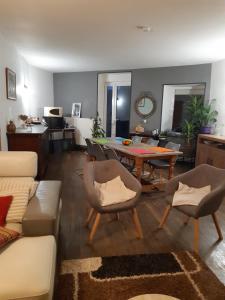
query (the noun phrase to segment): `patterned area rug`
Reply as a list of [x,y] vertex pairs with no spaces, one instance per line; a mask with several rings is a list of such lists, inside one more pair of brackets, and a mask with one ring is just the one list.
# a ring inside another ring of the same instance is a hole
[[170,252],[172,253],[128,256],[90,258],[77,260],[67,260],[62,262],[61,272],[57,286],[56,297],[57,300],[125,300],[143,294],[165,294],[183,300],[225,300],[225,287],[201,260],[197,255],[189,252]]

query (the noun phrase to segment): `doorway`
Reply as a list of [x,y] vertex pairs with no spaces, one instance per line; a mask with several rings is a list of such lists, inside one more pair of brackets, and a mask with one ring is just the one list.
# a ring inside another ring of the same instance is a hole
[[98,79],[98,112],[101,119],[103,127],[106,133],[106,137],[122,137],[127,138],[129,137],[130,117],[131,90],[131,73],[107,73],[99,74]]

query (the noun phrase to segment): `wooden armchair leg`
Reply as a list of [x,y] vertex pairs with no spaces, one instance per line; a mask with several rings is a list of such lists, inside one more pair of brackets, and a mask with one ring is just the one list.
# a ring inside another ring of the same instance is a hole
[[223,236],[218,222],[217,217],[215,213],[213,213],[212,216],[216,229],[218,234],[219,240],[222,240],[223,238]]
[[162,228],[165,223],[167,219],[171,209],[171,205],[168,205],[164,212],[163,216],[158,227],[161,228]]
[[87,219],[86,220],[85,225],[87,228],[89,224],[94,213],[94,209],[92,208],[91,208],[88,215]]
[[89,235],[88,241],[90,242],[88,243],[91,243],[96,232],[100,221],[101,214],[99,213],[97,213],[94,223],[91,229],[91,231]]
[[137,234],[137,238],[139,239],[143,238],[143,234],[141,225],[139,219],[136,208],[133,208],[132,211],[132,216],[133,220],[136,230]]
[[198,255],[199,251],[199,219],[194,219],[194,250]]

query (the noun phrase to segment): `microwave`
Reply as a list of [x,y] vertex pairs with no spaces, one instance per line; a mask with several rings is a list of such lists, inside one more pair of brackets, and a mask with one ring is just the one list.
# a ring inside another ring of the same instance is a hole
[[63,108],[61,107],[44,107],[44,117],[62,117],[63,115]]

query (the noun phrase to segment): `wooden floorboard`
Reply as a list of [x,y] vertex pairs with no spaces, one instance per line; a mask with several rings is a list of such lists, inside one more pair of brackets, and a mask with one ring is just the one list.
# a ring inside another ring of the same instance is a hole
[[[46,174],[45,179],[53,179],[62,180],[63,184],[62,193],[62,198],[63,202],[60,235],[59,251],[63,259],[70,259],[100,256],[107,256],[146,253],[155,253],[182,250],[192,250],[193,244],[193,220],[189,221],[188,225],[184,225],[185,216],[174,209],[169,216],[164,228],[160,230],[157,227],[166,206],[163,192],[153,192],[150,194],[143,194],[137,209],[143,230],[144,238],[141,240],[136,239],[134,224],[133,225],[131,213],[127,212],[120,213],[119,221],[115,221],[113,216],[105,215],[101,218],[100,224],[92,245],[87,244],[88,229],[84,226],[88,211],[88,207],[81,174],[85,159],[83,152],[75,151],[52,154],[49,159],[49,166]],[[225,240],[218,242],[218,236],[211,216],[200,219],[200,255],[221,281],[225,284]],[[225,202],[223,202],[218,213],[218,220],[223,234],[225,237]],[[188,165],[176,164],[175,173],[178,174],[187,171],[189,167]]]

